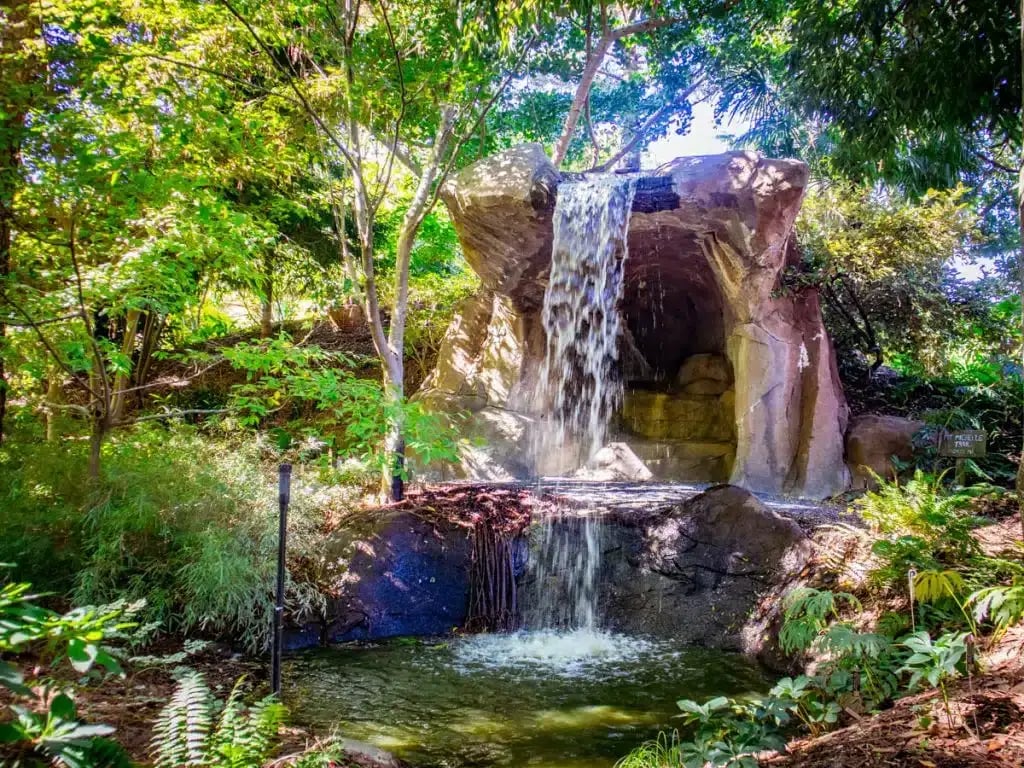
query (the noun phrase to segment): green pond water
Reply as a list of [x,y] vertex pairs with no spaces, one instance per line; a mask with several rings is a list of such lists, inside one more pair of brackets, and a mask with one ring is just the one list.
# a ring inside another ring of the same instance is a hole
[[542,631],[510,635],[477,636],[437,641],[394,642],[319,650],[292,658],[286,666],[286,701],[296,720],[386,749],[416,767],[532,766],[539,768],[608,768],[638,743],[678,724],[676,699],[764,692],[769,685],[765,675],[744,657],[669,642],[581,630],[565,633]]

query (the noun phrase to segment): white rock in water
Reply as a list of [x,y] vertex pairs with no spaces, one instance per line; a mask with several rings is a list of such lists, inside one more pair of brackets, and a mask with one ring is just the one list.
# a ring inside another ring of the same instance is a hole
[[601,481],[629,481],[634,482],[651,480],[653,476],[651,471],[626,443],[617,442],[606,445],[602,448],[588,461],[586,466],[575,472],[572,476],[582,479]]

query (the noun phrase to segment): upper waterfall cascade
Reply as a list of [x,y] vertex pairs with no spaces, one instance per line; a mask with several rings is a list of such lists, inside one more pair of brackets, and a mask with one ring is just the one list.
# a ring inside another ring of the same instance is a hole
[[541,402],[550,406],[551,432],[544,447],[562,454],[570,450],[581,465],[606,443],[610,418],[622,404],[623,384],[618,367],[621,320],[619,308],[623,292],[624,263],[628,255],[627,234],[636,182],[633,176],[603,174],[560,185],[554,213],[551,269],[543,303],[542,322],[548,340],[540,377]]
[[[634,177],[604,173],[560,186],[554,214],[551,268],[541,316],[547,342],[540,378],[539,402],[550,409],[549,429],[542,438],[538,458],[556,456],[559,463],[580,466],[606,443],[610,419],[623,403],[623,382],[618,364],[625,261],[628,255],[627,236],[636,182]],[[535,610],[525,618],[527,627],[593,632],[598,625],[597,579],[601,561],[600,524],[594,517],[569,514],[543,520],[531,564],[538,592]]]

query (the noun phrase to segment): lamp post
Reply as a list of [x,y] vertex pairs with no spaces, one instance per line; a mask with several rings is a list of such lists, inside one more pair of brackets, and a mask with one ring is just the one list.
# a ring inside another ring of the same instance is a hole
[[281,689],[281,659],[283,639],[283,619],[285,595],[287,529],[287,514],[290,501],[291,465],[284,462],[279,468],[279,532],[276,595],[273,617],[271,674],[272,691],[275,697],[280,697]]

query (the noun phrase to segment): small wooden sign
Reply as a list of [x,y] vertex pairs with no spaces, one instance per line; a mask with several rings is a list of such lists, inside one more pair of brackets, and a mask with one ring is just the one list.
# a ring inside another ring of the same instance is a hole
[[987,452],[987,433],[982,430],[963,430],[952,432],[944,432],[941,437],[939,449],[939,456],[961,458],[980,458],[985,456]]

